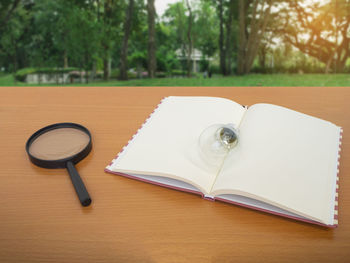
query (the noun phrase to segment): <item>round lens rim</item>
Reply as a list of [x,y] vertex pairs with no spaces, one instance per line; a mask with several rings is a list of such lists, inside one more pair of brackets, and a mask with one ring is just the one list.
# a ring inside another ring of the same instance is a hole
[[[75,164],[79,162],[87,156],[90,152],[92,148],[92,143],[91,134],[89,130],[83,126],[75,123],[66,122],[64,123],[58,123],[46,126],[37,131],[27,140],[25,148],[31,162],[39,167],[52,169],[59,168],[66,168],[66,165],[69,161]],[[85,148],[78,153],[75,154],[66,158],[54,160],[44,160],[36,157],[31,154],[29,150],[31,145],[37,138],[43,134],[52,130],[59,129],[62,128],[72,128],[77,129],[86,133],[89,137],[89,141]]]

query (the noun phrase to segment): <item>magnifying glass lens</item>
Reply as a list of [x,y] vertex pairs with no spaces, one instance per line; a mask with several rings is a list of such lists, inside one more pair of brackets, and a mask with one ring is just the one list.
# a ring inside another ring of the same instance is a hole
[[89,144],[90,139],[88,135],[84,132],[80,130],[73,128],[59,128],[57,129],[51,130],[42,134],[33,141],[29,148],[29,151],[31,155],[42,160],[58,160],[67,158],[79,153]]

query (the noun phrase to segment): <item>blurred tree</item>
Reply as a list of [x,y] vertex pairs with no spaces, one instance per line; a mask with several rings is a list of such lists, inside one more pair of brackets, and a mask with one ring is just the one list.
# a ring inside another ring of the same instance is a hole
[[187,77],[191,77],[192,67],[192,60],[193,42],[192,35],[193,19],[193,15],[190,3],[189,4],[189,0],[186,0],[186,4],[188,12],[188,17],[187,36],[188,43],[187,56]]
[[154,4],[155,0],[147,0],[147,4],[148,22],[148,75],[151,79],[155,77],[157,65],[156,64],[156,39],[155,22],[156,12]]
[[220,23],[219,34],[219,39],[220,65],[221,74],[226,75],[226,61],[225,63],[226,57],[226,52],[224,44],[224,5],[223,0],[219,0],[218,3],[218,14]]
[[136,71],[139,77],[146,76],[146,69],[150,77],[163,76],[159,71],[180,74],[187,71],[187,75],[191,76],[192,64],[192,54],[198,50],[202,53],[201,70],[215,69],[215,72],[230,75],[235,67],[238,74],[247,74],[254,66],[254,72],[280,72],[284,71],[299,72],[318,72],[322,70],[329,72],[340,72],[345,70],[350,52],[350,0],[330,0],[324,1],[298,0],[182,0],[170,5],[162,17],[158,19],[154,8],[155,0],[60,0],[53,1],[38,0],[0,0],[0,69],[12,72],[24,67],[78,67],[86,71],[85,77],[94,76],[103,70],[103,77],[108,80],[111,67],[119,67],[120,71],[114,69],[113,74],[127,80],[128,71]]
[[218,44],[219,50],[220,70],[223,75],[230,75],[232,72],[233,59],[235,51],[235,39],[234,35],[235,31],[235,26],[238,22],[238,2],[233,0],[220,0],[216,1],[212,1],[214,6],[217,8],[217,15],[219,22],[219,29]]
[[[169,5],[163,16],[163,23],[168,28],[169,34],[167,43],[168,47],[174,51],[176,51],[182,65],[183,70],[187,72],[188,76],[192,69],[192,59],[191,59],[194,49],[201,51],[202,55],[202,60],[212,59],[218,48],[218,42],[217,40],[219,35],[218,30],[219,23],[215,8],[216,7],[211,0],[201,0],[199,1],[182,1]],[[201,69],[203,70],[208,70],[208,66]],[[173,63],[173,65],[177,65],[178,63]],[[163,46],[165,44],[161,42]]]
[[109,0],[89,0],[85,2],[85,10],[91,12],[91,18],[95,23],[98,29],[97,40],[98,38],[98,43],[96,46],[97,54],[96,52],[94,58],[92,74],[94,75],[97,68],[98,62],[100,60],[102,61],[103,73],[103,79],[108,80],[111,73],[112,57],[114,52],[115,54],[117,45],[121,40],[122,28],[122,24],[124,17],[124,10],[126,5],[125,1]]
[[239,0],[239,43],[237,73],[241,75],[249,73],[258,52],[261,40],[264,35],[268,21],[269,21],[271,12],[271,8],[274,2],[273,0]]
[[36,0],[32,10],[32,15],[33,17],[31,26],[32,28],[31,36],[27,40],[29,45],[32,49],[31,58],[31,66],[43,67],[47,66],[68,67],[67,45],[69,44],[68,33],[71,29],[70,19],[75,15],[74,8],[70,1],[64,0],[50,1],[40,0]]
[[88,73],[91,68],[93,64],[94,58],[98,53],[99,40],[98,36],[99,28],[98,26],[92,18],[94,14],[92,11],[78,8],[74,8],[72,11],[72,15],[70,18],[69,23],[71,28],[67,33],[67,53],[74,65],[78,66],[80,68],[85,70],[85,77],[87,82],[89,78]]
[[304,53],[308,55],[316,58],[326,65],[325,71],[328,72],[332,70],[335,72],[339,72],[343,71],[350,53],[350,38],[349,34],[350,28],[350,0],[333,0],[323,3],[319,2],[301,1],[291,0],[293,1],[287,1],[281,9],[280,14],[281,27],[277,30],[282,34],[284,40],[297,48]]
[[176,48],[174,44],[174,39],[172,33],[172,31],[170,27],[161,22],[161,23],[157,24],[156,27],[156,33],[157,43],[163,43],[157,49],[156,55],[157,59],[157,70],[160,71],[167,72],[171,74],[173,69],[178,69],[180,68],[180,64],[176,54]]
[[[97,0],[96,6],[97,12],[97,23],[101,23],[100,29],[101,35],[101,57],[103,61],[103,76],[104,80],[108,80],[110,76],[111,66],[111,52],[113,48],[113,43],[114,45],[116,34],[115,36],[115,31],[113,18],[117,16],[116,11],[118,10],[113,0],[103,0],[101,1]],[[101,3],[103,8],[100,7]],[[99,17],[102,16],[102,19]]]
[[22,0],[2,0],[0,4],[0,30],[8,23],[11,18],[11,17],[16,9],[19,5],[21,1]]
[[[198,9],[194,10],[196,19],[196,23],[194,25],[194,30],[196,33],[196,48],[201,51],[204,59],[206,60],[213,57],[217,51],[218,47],[218,40],[219,34],[217,29],[219,26],[218,18],[216,14],[215,5],[212,4],[212,1],[205,0],[201,0],[199,3]],[[205,34],[202,32],[205,28]],[[204,69],[208,71],[208,68]]]
[[147,68],[148,42],[148,33],[147,18],[148,20],[146,2],[142,0],[136,0],[134,4],[132,20],[132,29],[130,35],[129,43],[128,48],[128,65],[132,68],[136,68],[138,78],[145,76],[141,73]]
[[6,63],[1,63],[7,66],[7,70],[11,72],[15,72],[18,67],[18,63],[21,59],[19,55],[21,54],[21,50],[24,46],[24,43],[21,41],[25,35],[26,31],[27,31],[29,22],[31,18],[28,8],[28,6],[22,5],[16,5],[16,11],[13,10],[14,7],[9,4],[11,6],[10,11],[10,16],[7,12],[2,24],[2,28],[0,30],[1,34],[0,37],[0,58],[3,57]]
[[120,58],[120,79],[123,80],[127,80],[128,78],[127,71],[128,67],[127,64],[128,44],[132,23],[132,19],[134,4],[134,0],[129,0],[129,3],[126,12],[124,27],[124,33]]
[[[187,47],[188,45],[186,39],[187,26],[188,21],[186,15],[186,8],[184,3],[185,2],[182,1],[169,5],[169,8],[165,12],[163,16],[164,21],[164,25],[168,27],[170,32],[169,36],[169,40],[171,40],[169,47],[175,51],[179,51],[181,58],[185,58],[187,54]],[[186,67],[181,59],[181,64],[184,71]]]
[[234,18],[234,13],[237,8],[237,1],[231,0],[228,3],[228,16],[226,24],[226,36],[225,55],[226,53],[225,59],[225,63],[224,72],[227,76],[232,74],[232,58],[233,54],[232,47],[233,46],[232,39],[232,30]]

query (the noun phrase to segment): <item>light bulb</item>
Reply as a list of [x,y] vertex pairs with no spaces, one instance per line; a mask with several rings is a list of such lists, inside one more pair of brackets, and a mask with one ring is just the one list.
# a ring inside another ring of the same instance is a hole
[[199,138],[199,147],[200,155],[203,160],[209,164],[216,165],[220,165],[224,158],[230,150],[236,146],[238,142],[238,131],[233,124],[216,124],[210,126],[204,130],[201,134]]

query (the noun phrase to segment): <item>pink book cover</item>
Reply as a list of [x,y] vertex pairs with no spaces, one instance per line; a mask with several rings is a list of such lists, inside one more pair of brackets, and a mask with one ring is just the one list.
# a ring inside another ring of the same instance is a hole
[[205,196],[202,192],[183,188],[171,185],[160,183],[155,181],[137,177],[129,174],[112,171],[108,167],[114,163],[122,153],[137,134],[148,121],[158,108],[161,104],[165,98],[165,96],[154,110],[128,142],[117,155],[109,164],[105,169],[105,172],[112,174],[121,176],[156,185],[176,190],[190,193],[200,195],[204,199],[211,201],[220,201],[232,204],[251,209],[275,215],[295,220],[318,225],[330,228],[334,228],[338,227],[338,203],[339,181],[339,173],[340,155],[342,139],[342,135],[343,129],[340,130],[340,137],[338,155],[338,163],[336,179],[336,186],[334,216],[334,225],[328,225],[315,221],[295,216],[288,215],[266,209],[260,208],[254,206],[228,200],[223,198],[215,197],[214,198]]

